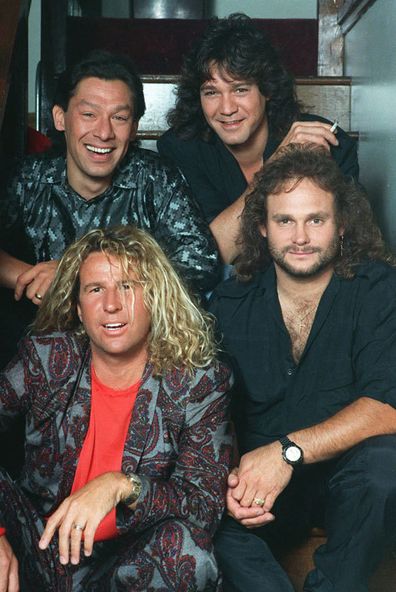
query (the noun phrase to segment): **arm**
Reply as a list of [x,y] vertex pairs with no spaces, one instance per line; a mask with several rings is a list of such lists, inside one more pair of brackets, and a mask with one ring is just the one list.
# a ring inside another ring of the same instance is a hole
[[157,210],[155,236],[168,256],[179,271],[181,275],[194,290],[199,293],[212,289],[219,280],[218,255],[215,242],[200,208],[194,199],[189,188],[183,178],[177,170],[170,169],[166,186],[163,190],[164,194]]
[[6,535],[0,536],[0,592],[18,592],[19,590],[18,561],[7,539]]
[[4,251],[0,249],[0,286],[6,287],[14,290],[14,295],[16,300],[20,300],[24,293],[35,305],[41,305],[42,299],[37,298],[36,293],[43,297],[51,284],[56,272],[58,261],[54,261],[42,262],[35,265],[31,265],[20,260],[10,255]]
[[[232,437],[228,415],[230,371],[220,364],[218,371],[214,368],[201,373],[201,378],[190,391],[190,400],[187,406],[185,422],[178,445],[176,461],[169,478],[148,477],[142,472],[138,472],[143,488],[134,513],[122,506],[117,508],[117,525],[122,532],[132,528],[134,532],[140,532],[160,521],[172,518],[186,520],[213,535],[224,511],[226,483],[231,461],[232,449]],[[151,474],[156,468],[155,462],[148,467]]]
[[[190,420],[191,426],[184,431],[179,446],[179,454],[174,472],[168,481],[140,475],[143,489],[138,501],[128,507],[121,503],[131,494],[131,484],[122,472],[107,472],[94,479],[66,499],[49,518],[39,544],[41,549],[46,549],[55,533],[59,532],[59,551],[62,564],[79,563],[82,529],[84,534],[83,548],[86,556],[91,555],[96,530],[103,518],[115,507],[122,521],[121,530],[132,529],[138,532],[159,521],[174,516],[187,519],[205,529],[214,529],[220,519],[224,506],[225,485],[230,459],[230,451],[225,397],[228,387],[228,373],[223,371],[218,377],[221,381],[213,392],[206,391],[204,401],[193,403],[188,411],[193,416]],[[208,387],[206,383],[196,385],[200,393]],[[81,529],[74,528],[77,523]]]
[[4,194],[0,200],[0,218],[2,222],[2,233],[0,243],[0,286],[14,290],[15,299],[20,300],[24,294],[38,306],[42,300],[36,298],[36,294],[44,296],[54,276],[57,266],[57,261],[44,262],[32,265],[8,253],[19,246],[19,241],[24,242],[25,238],[25,200],[29,205],[34,195],[34,189],[31,189],[34,177],[30,174],[32,170],[30,164],[17,171],[6,188]]
[[[289,438],[304,450],[304,462],[308,464],[324,461],[338,456],[371,436],[396,433],[396,410],[389,405],[368,397],[361,397],[328,419],[314,426],[288,434]],[[294,469],[283,460],[281,452],[281,444],[277,441],[265,446],[261,447],[242,456],[238,471],[237,477],[233,476],[229,478],[228,510],[246,526],[259,526],[273,519],[271,510],[276,499],[288,484]],[[250,507],[257,496],[266,500],[262,510]]]
[[10,255],[4,251],[0,249],[0,286],[14,290],[19,276],[31,268],[32,266]]
[[[381,263],[363,265],[357,272],[357,276],[354,281],[354,290],[351,335],[344,337],[348,340],[350,355],[350,370],[353,377],[349,398],[356,400],[347,402],[344,407],[320,423],[288,434],[304,450],[306,463],[315,463],[336,457],[369,437],[396,432],[396,303],[395,299],[396,287],[396,270]],[[292,469],[281,457],[281,447],[278,441],[249,453],[243,457],[238,475],[241,483],[236,483],[237,478],[232,477],[230,486],[234,488],[233,499],[244,506],[248,505],[248,498],[269,496],[264,509],[270,509],[279,493],[286,487],[291,477]],[[269,478],[264,484],[263,475],[257,475],[261,471],[265,471]],[[273,462],[275,467],[275,476],[272,470]],[[280,473],[278,478],[276,473],[279,468]],[[314,391],[311,396],[316,397]]]

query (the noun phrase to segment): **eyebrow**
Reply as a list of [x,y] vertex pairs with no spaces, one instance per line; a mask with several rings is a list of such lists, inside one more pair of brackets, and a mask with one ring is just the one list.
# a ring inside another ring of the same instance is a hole
[[[79,105],[84,107],[85,106],[96,109],[100,109],[103,107],[99,104],[96,104],[89,101],[85,99],[82,99],[79,103]],[[132,109],[131,105],[127,104],[119,104],[121,105],[116,105],[114,108],[114,112],[118,112],[120,111],[127,110],[132,111]]]
[[[328,212],[322,211],[316,211],[318,212],[313,212],[306,215],[305,217],[306,219],[319,218],[327,219],[332,215]],[[286,213],[276,213],[270,218],[272,219],[276,221],[276,220],[280,220],[284,218],[294,218],[294,216],[290,214]]]

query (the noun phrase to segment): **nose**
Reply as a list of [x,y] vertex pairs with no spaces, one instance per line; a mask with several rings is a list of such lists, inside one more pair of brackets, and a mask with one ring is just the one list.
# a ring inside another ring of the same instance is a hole
[[105,141],[114,138],[114,132],[112,124],[111,119],[105,116],[99,118],[96,123],[96,126],[94,132],[95,136],[99,138],[100,140]]
[[305,224],[301,223],[302,224],[296,224],[294,228],[293,241],[296,244],[301,246],[310,242],[310,240]]
[[118,287],[114,287],[106,290],[104,297],[103,304],[104,310],[111,313],[116,312],[122,309],[122,302],[120,293]]
[[235,98],[232,93],[224,93],[221,98],[221,102],[220,107],[221,114],[226,115],[228,116],[233,114],[238,110],[238,106],[236,101]]

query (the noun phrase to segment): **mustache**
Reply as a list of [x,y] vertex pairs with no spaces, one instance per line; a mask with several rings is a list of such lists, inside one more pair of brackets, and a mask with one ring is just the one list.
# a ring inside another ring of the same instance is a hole
[[286,247],[282,249],[282,253],[285,254],[290,252],[301,253],[318,253],[322,251],[323,250],[319,247],[312,247],[305,246],[307,247],[295,248],[297,247],[291,245]]

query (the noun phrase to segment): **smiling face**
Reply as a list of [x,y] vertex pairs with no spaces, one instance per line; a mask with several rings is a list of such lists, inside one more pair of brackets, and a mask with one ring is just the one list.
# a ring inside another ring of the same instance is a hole
[[90,340],[93,362],[97,359],[104,360],[111,358],[116,358],[132,364],[145,364],[148,357],[147,342],[151,324],[151,317],[144,304],[142,286],[138,284],[132,270],[126,279],[119,261],[112,256],[98,251],[90,254],[81,266],[79,277],[80,281],[79,300],[77,307],[79,317]]
[[291,183],[278,194],[268,196],[267,203],[267,220],[265,225],[260,229],[263,236],[267,238],[268,248],[273,260],[278,274],[282,273],[295,278],[310,278],[326,273],[332,273],[333,263],[339,252],[339,237],[343,231],[337,224],[334,198],[332,194],[323,190],[309,179],[303,179],[294,187],[295,181]]
[[268,131],[266,108],[267,99],[263,96],[256,83],[235,79],[214,65],[211,70],[211,78],[202,84],[200,93],[202,110],[208,124],[220,138],[226,146],[230,148],[252,144],[259,141],[264,144]]
[[55,105],[53,109],[54,124],[58,131],[64,131],[67,148],[67,171],[69,184],[82,196],[89,199],[101,193],[110,185],[113,173],[115,169],[127,152],[130,141],[135,138],[138,124],[133,118],[133,96],[127,84],[120,80],[106,80],[90,77],[81,80],[77,86],[74,94],[70,99],[66,112],[59,105]]

